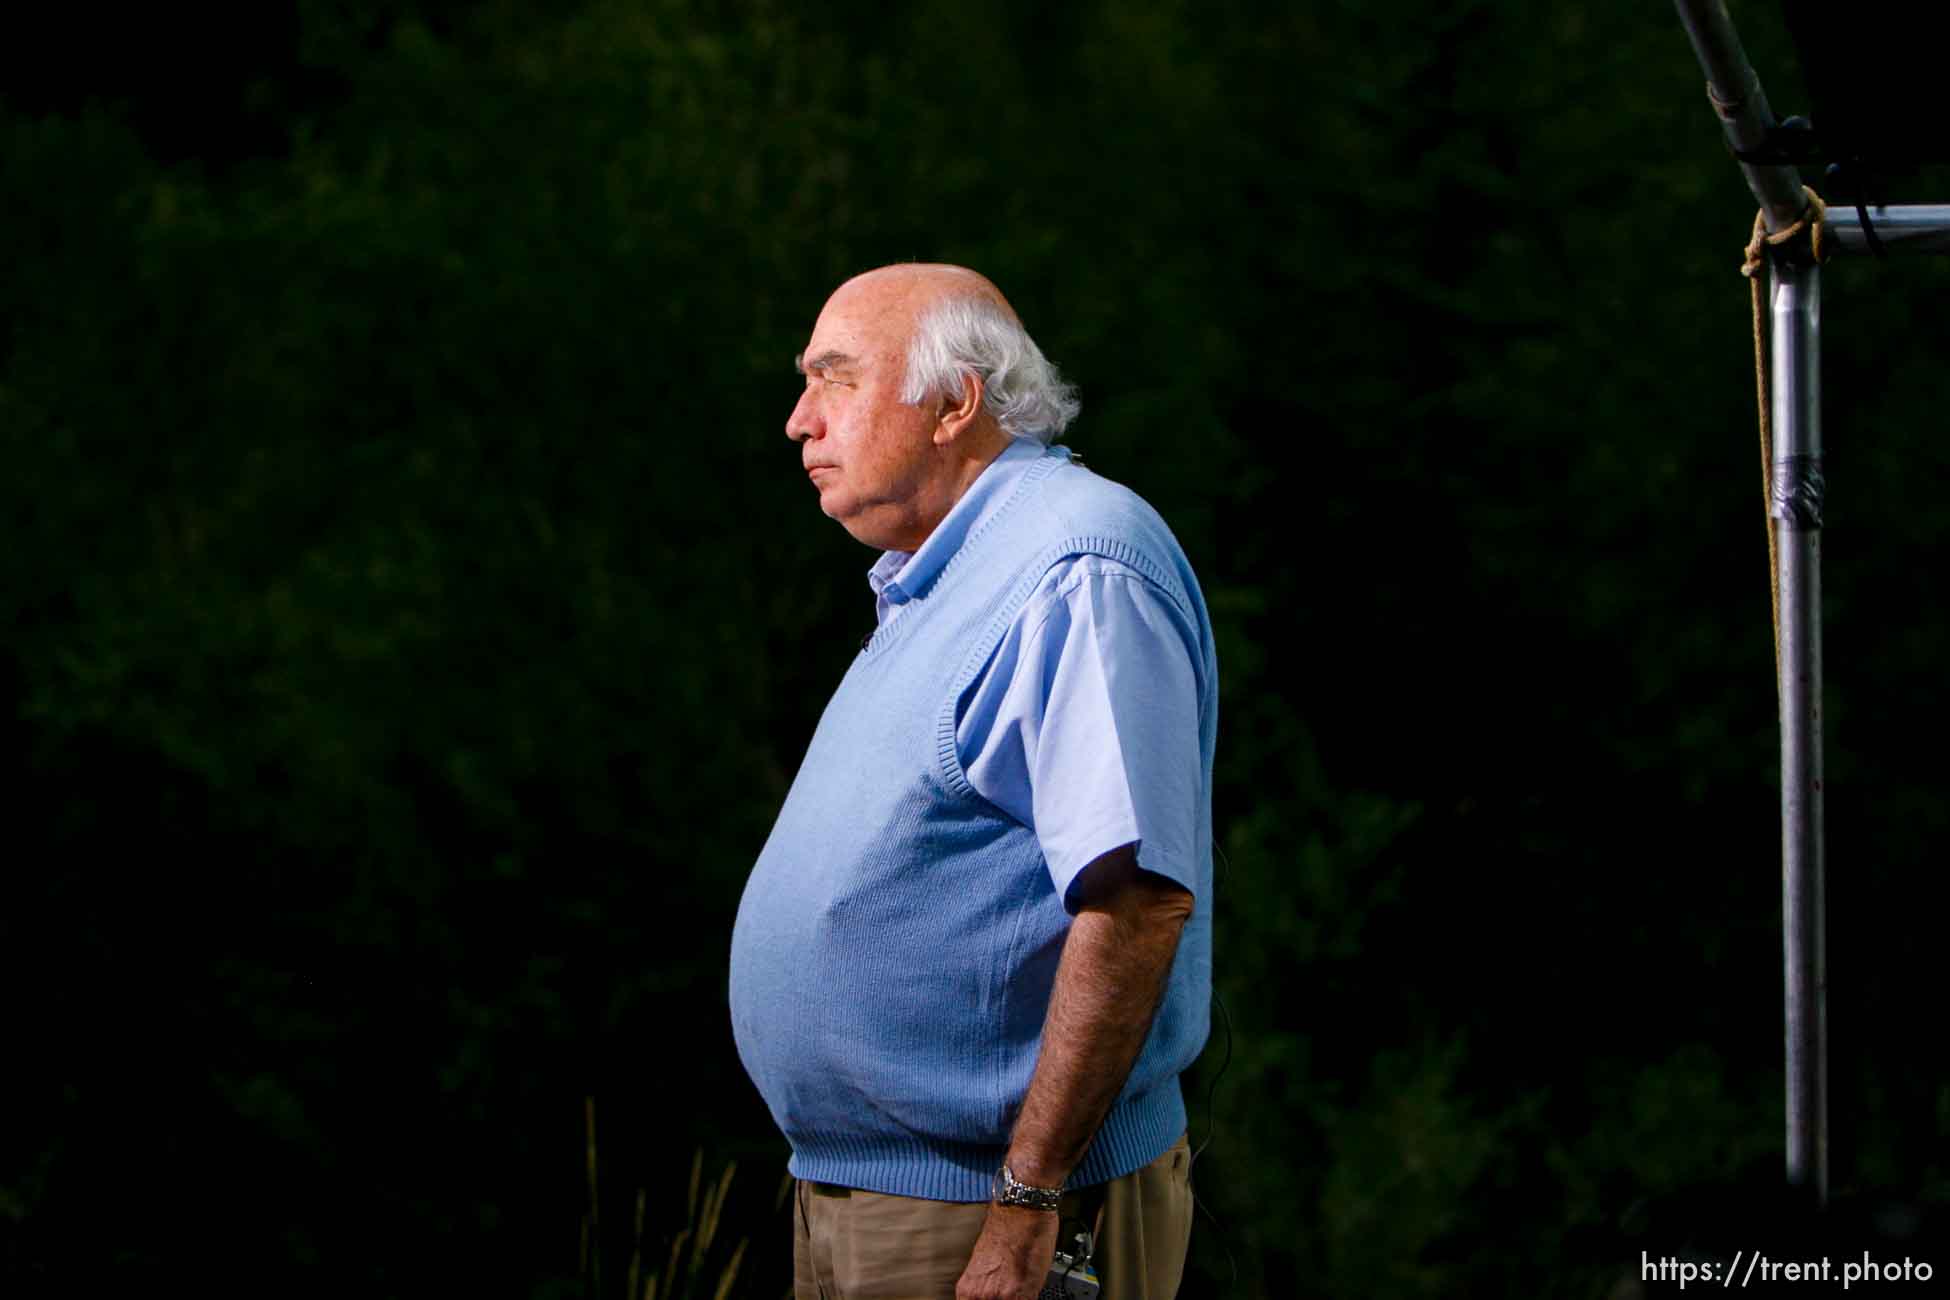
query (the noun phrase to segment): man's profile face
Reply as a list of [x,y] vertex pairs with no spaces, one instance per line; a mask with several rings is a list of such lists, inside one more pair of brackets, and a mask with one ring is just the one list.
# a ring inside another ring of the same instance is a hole
[[858,540],[881,549],[914,549],[926,535],[926,527],[916,533],[923,495],[940,466],[931,437],[936,422],[921,409],[898,400],[905,370],[905,355],[915,315],[915,295],[901,283],[869,279],[844,285],[827,303],[797,364],[805,378],[805,387],[786,424],[787,436],[801,443],[801,459],[818,491],[822,511],[842,524]]

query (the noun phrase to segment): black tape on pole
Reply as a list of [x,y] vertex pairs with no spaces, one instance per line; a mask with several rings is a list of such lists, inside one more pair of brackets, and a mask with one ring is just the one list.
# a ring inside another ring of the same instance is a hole
[[1822,528],[1825,481],[1821,457],[1810,455],[1795,455],[1778,459],[1774,462],[1770,495],[1770,513],[1782,528],[1797,531],[1817,531]]

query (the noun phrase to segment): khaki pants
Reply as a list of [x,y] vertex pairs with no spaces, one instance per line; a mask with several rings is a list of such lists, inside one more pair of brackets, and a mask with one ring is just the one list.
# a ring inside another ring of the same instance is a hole
[[[950,1300],[982,1227],[988,1206],[900,1197],[802,1181],[795,1185],[794,1244],[795,1300]],[[1172,1300],[1183,1275],[1193,1215],[1188,1141],[1183,1136],[1160,1157],[1144,1168],[1109,1183],[1068,1193],[1061,1208],[1058,1250],[1071,1250],[1077,1226],[1090,1227],[1101,1205],[1102,1225],[1093,1260],[1103,1283],[1103,1300]]]

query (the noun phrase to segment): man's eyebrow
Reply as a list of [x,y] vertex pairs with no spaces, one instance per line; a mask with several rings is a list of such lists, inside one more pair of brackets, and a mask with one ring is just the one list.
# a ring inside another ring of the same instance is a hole
[[802,353],[794,356],[794,368],[799,374],[845,369],[857,366],[857,359],[845,353],[833,350],[829,350],[807,360]]

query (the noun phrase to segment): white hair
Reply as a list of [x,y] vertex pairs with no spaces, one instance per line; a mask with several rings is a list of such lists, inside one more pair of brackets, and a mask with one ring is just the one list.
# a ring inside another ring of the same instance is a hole
[[943,397],[958,401],[964,394],[964,373],[978,376],[983,386],[983,406],[1009,436],[1048,444],[1059,438],[1081,409],[1076,388],[1064,381],[1017,320],[1008,311],[984,296],[960,295],[945,298],[921,312],[908,348],[901,401],[915,405]]

